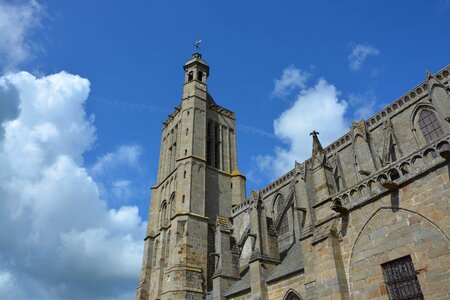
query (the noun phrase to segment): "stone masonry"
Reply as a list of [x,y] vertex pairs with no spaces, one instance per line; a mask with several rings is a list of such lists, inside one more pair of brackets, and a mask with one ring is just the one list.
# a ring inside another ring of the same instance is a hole
[[258,191],[252,191],[246,199],[245,178],[238,169],[237,163],[235,114],[217,104],[207,90],[209,67],[198,52],[184,65],[185,77],[182,102],[163,124],[158,179],[152,189],[147,232],[140,280],[136,300],[163,299],[431,299],[450,299],[450,107],[449,66],[433,75],[428,72],[423,82],[366,120],[353,121],[350,131],[325,148],[321,145],[318,132],[312,131],[312,156],[303,163],[294,162],[291,170]]

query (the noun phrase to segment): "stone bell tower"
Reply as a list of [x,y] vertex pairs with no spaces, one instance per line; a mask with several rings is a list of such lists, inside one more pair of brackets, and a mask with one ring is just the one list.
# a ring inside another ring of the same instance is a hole
[[137,290],[137,300],[158,299],[202,299],[208,290],[212,290],[212,279],[215,269],[215,224],[218,216],[229,218],[233,206],[242,203],[245,198],[245,178],[237,169],[236,130],[234,113],[218,105],[208,92],[207,81],[209,74],[209,66],[198,51],[184,66],[185,76],[182,101],[179,105],[163,124],[157,182],[151,189],[151,199],[140,281]]

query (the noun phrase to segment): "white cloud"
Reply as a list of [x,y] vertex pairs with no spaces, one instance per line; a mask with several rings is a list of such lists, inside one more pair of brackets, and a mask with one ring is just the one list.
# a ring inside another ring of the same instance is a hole
[[111,191],[116,199],[130,199],[133,195],[133,190],[131,181],[123,179],[118,179],[120,180],[116,180],[111,183]]
[[275,155],[260,155],[254,158],[260,169],[272,177],[281,175],[293,167],[296,160],[301,162],[310,157],[312,149],[312,140],[309,133],[315,130],[320,131],[320,139],[324,146],[336,139],[348,129],[347,123],[345,116],[348,105],[346,101],[340,98],[340,92],[331,84],[321,77],[314,86],[301,89],[293,105],[281,114],[274,122],[274,128],[275,134],[281,141],[285,143],[285,147],[276,146],[274,149]]
[[13,277],[11,273],[5,270],[6,271],[1,271],[0,269],[0,295],[4,295],[8,293],[9,294],[13,288]]
[[[64,73],[37,78],[24,71],[0,77],[0,95],[9,101],[12,113],[1,120],[5,135],[0,136],[0,252],[0,299],[127,299],[133,296],[138,279],[146,224],[139,216],[137,206],[122,206],[112,210],[100,191],[100,186],[84,167],[83,154],[91,147],[96,137],[93,120],[86,115],[84,105],[89,93],[89,81],[78,76]],[[138,146],[120,148],[118,157],[136,164]],[[101,160],[98,170],[105,170],[110,156],[106,155]],[[117,182],[117,186],[123,188],[126,183]],[[9,89],[17,92],[8,93]]]
[[35,28],[39,26],[43,13],[43,7],[33,0],[23,1],[19,5],[17,2],[13,3],[8,3],[8,1],[0,0],[0,68],[7,70],[15,67],[29,58],[32,52],[34,46],[28,38]]
[[148,197],[147,190],[147,182],[137,181],[138,180],[131,181],[126,178],[138,178],[143,177],[143,168],[139,162],[142,155],[142,148],[138,145],[122,145],[114,151],[98,157],[95,163],[89,168],[89,172],[97,182],[99,187],[101,196],[108,199],[110,204],[115,207],[127,203],[129,203],[138,198],[144,199]]
[[139,159],[142,153],[142,148],[138,145],[121,145],[116,151],[108,153],[98,158],[94,165],[92,166],[91,170],[94,175],[103,175],[110,172],[119,167],[124,166],[129,166],[138,167],[138,163]]
[[7,121],[14,119],[18,116],[19,110],[19,99],[17,90],[12,86],[8,85],[4,80],[0,80],[0,142],[3,138],[4,130],[2,124]]
[[367,119],[374,113],[377,107],[377,100],[375,94],[372,89],[362,94],[355,94],[353,93],[348,96],[348,101],[351,107],[355,108],[353,111],[353,117],[355,120],[359,120],[363,118]]
[[275,89],[274,87],[273,95],[279,97],[284,97],[292,92],[296,89],[305,87],[307,79],[309,78],[309,73],[306,72],[294,67],[295,66],[291,66],[284,69],[282,75],[280,79],[274,79]]
[[357,44],[352,46],[351,52],[348,57],[349,61],[349,66],[352,71],[357,71],[361,69],[362,65],[367,58],[367,57],[372,56],[377,56],[381,53],[380,52],[377,48],[371,45],[367,44]]

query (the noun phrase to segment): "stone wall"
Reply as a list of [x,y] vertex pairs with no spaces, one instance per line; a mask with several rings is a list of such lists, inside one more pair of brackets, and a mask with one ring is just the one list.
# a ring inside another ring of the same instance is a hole
[[[269,284],[268,285],[269,299],[282,299],[287,294],[292,291],[299,295],[306,295],[306,289],[304,283],[305,281],[304,274],[300,274]],[[303,297],[304,300],[308,298]]]

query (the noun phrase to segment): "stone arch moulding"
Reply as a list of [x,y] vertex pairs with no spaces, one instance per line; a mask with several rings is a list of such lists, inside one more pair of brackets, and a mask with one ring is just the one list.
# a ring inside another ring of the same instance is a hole
[[[348,261],[347,272],[350,293],[353,297],[357,291],[353,288],[354,282],[360,280],[355,277],[353,273],[355,267],[357,270],[359,266],[354,266],[360,261],[355,258],[360,252],[357,248],[365,246],[362,244],[358,244],[364,234],[372,233],[372,234],[377,235],[377,231],[382,229],[376,227],[376,217],[383,212],[388,212],[395,214],[398,222],[406,222],[409,217],[407,216],[413,216],[418,219],[417,224],[429,225],[430,231],[437,235],[433,237],[429,238],[438,241],[450,248],[450,238],[435,222],[422,214],[406,208],[400,207],[396,207],[397,211],[393,212],[394,207],[390,206],[382,206],[377,209],[366,221],[359,231],[353,243]],[[379,254],[373,252],[372,258],[376,264],[382,266],[380,264],[396,258],[394,254],[399,255],[399,257],[404,256],[404,252],[411,247],[416,248],[414,236],[415,232],[412,232],[407,235],[411,238],[411,243],[400,244],[391,249],[385,248],[381,249]],[[375,249],[377,243],[386,245],[388,241],[380,241],[380,240],[370,247]],[[390,239],[394,239],[387,234],[383,238]],[[365,259],[364,262],[366,265],[372,263]],[[398,221],[398,216],[402,216],[404,218]],[[417,253],[424,252],[428,249],[418,251]],[[413,257],[414,251],[409,254]],[[362,247],[361,251],[367,250]],[[376,236],[373,241],[377,240]],[[436,258],[428,258],[432,260]],[[403,228],[409,227],[408,225]]]
[[161,203],[160,206],[159,210],[160,212],[165,204],[167,207],[167,202],[165,198]]
[[301,300],[303,299],[300,295],[299,293],[292,289],[289,289],[285,294],[283,298],[283,300],[293,300],[297,299]]

